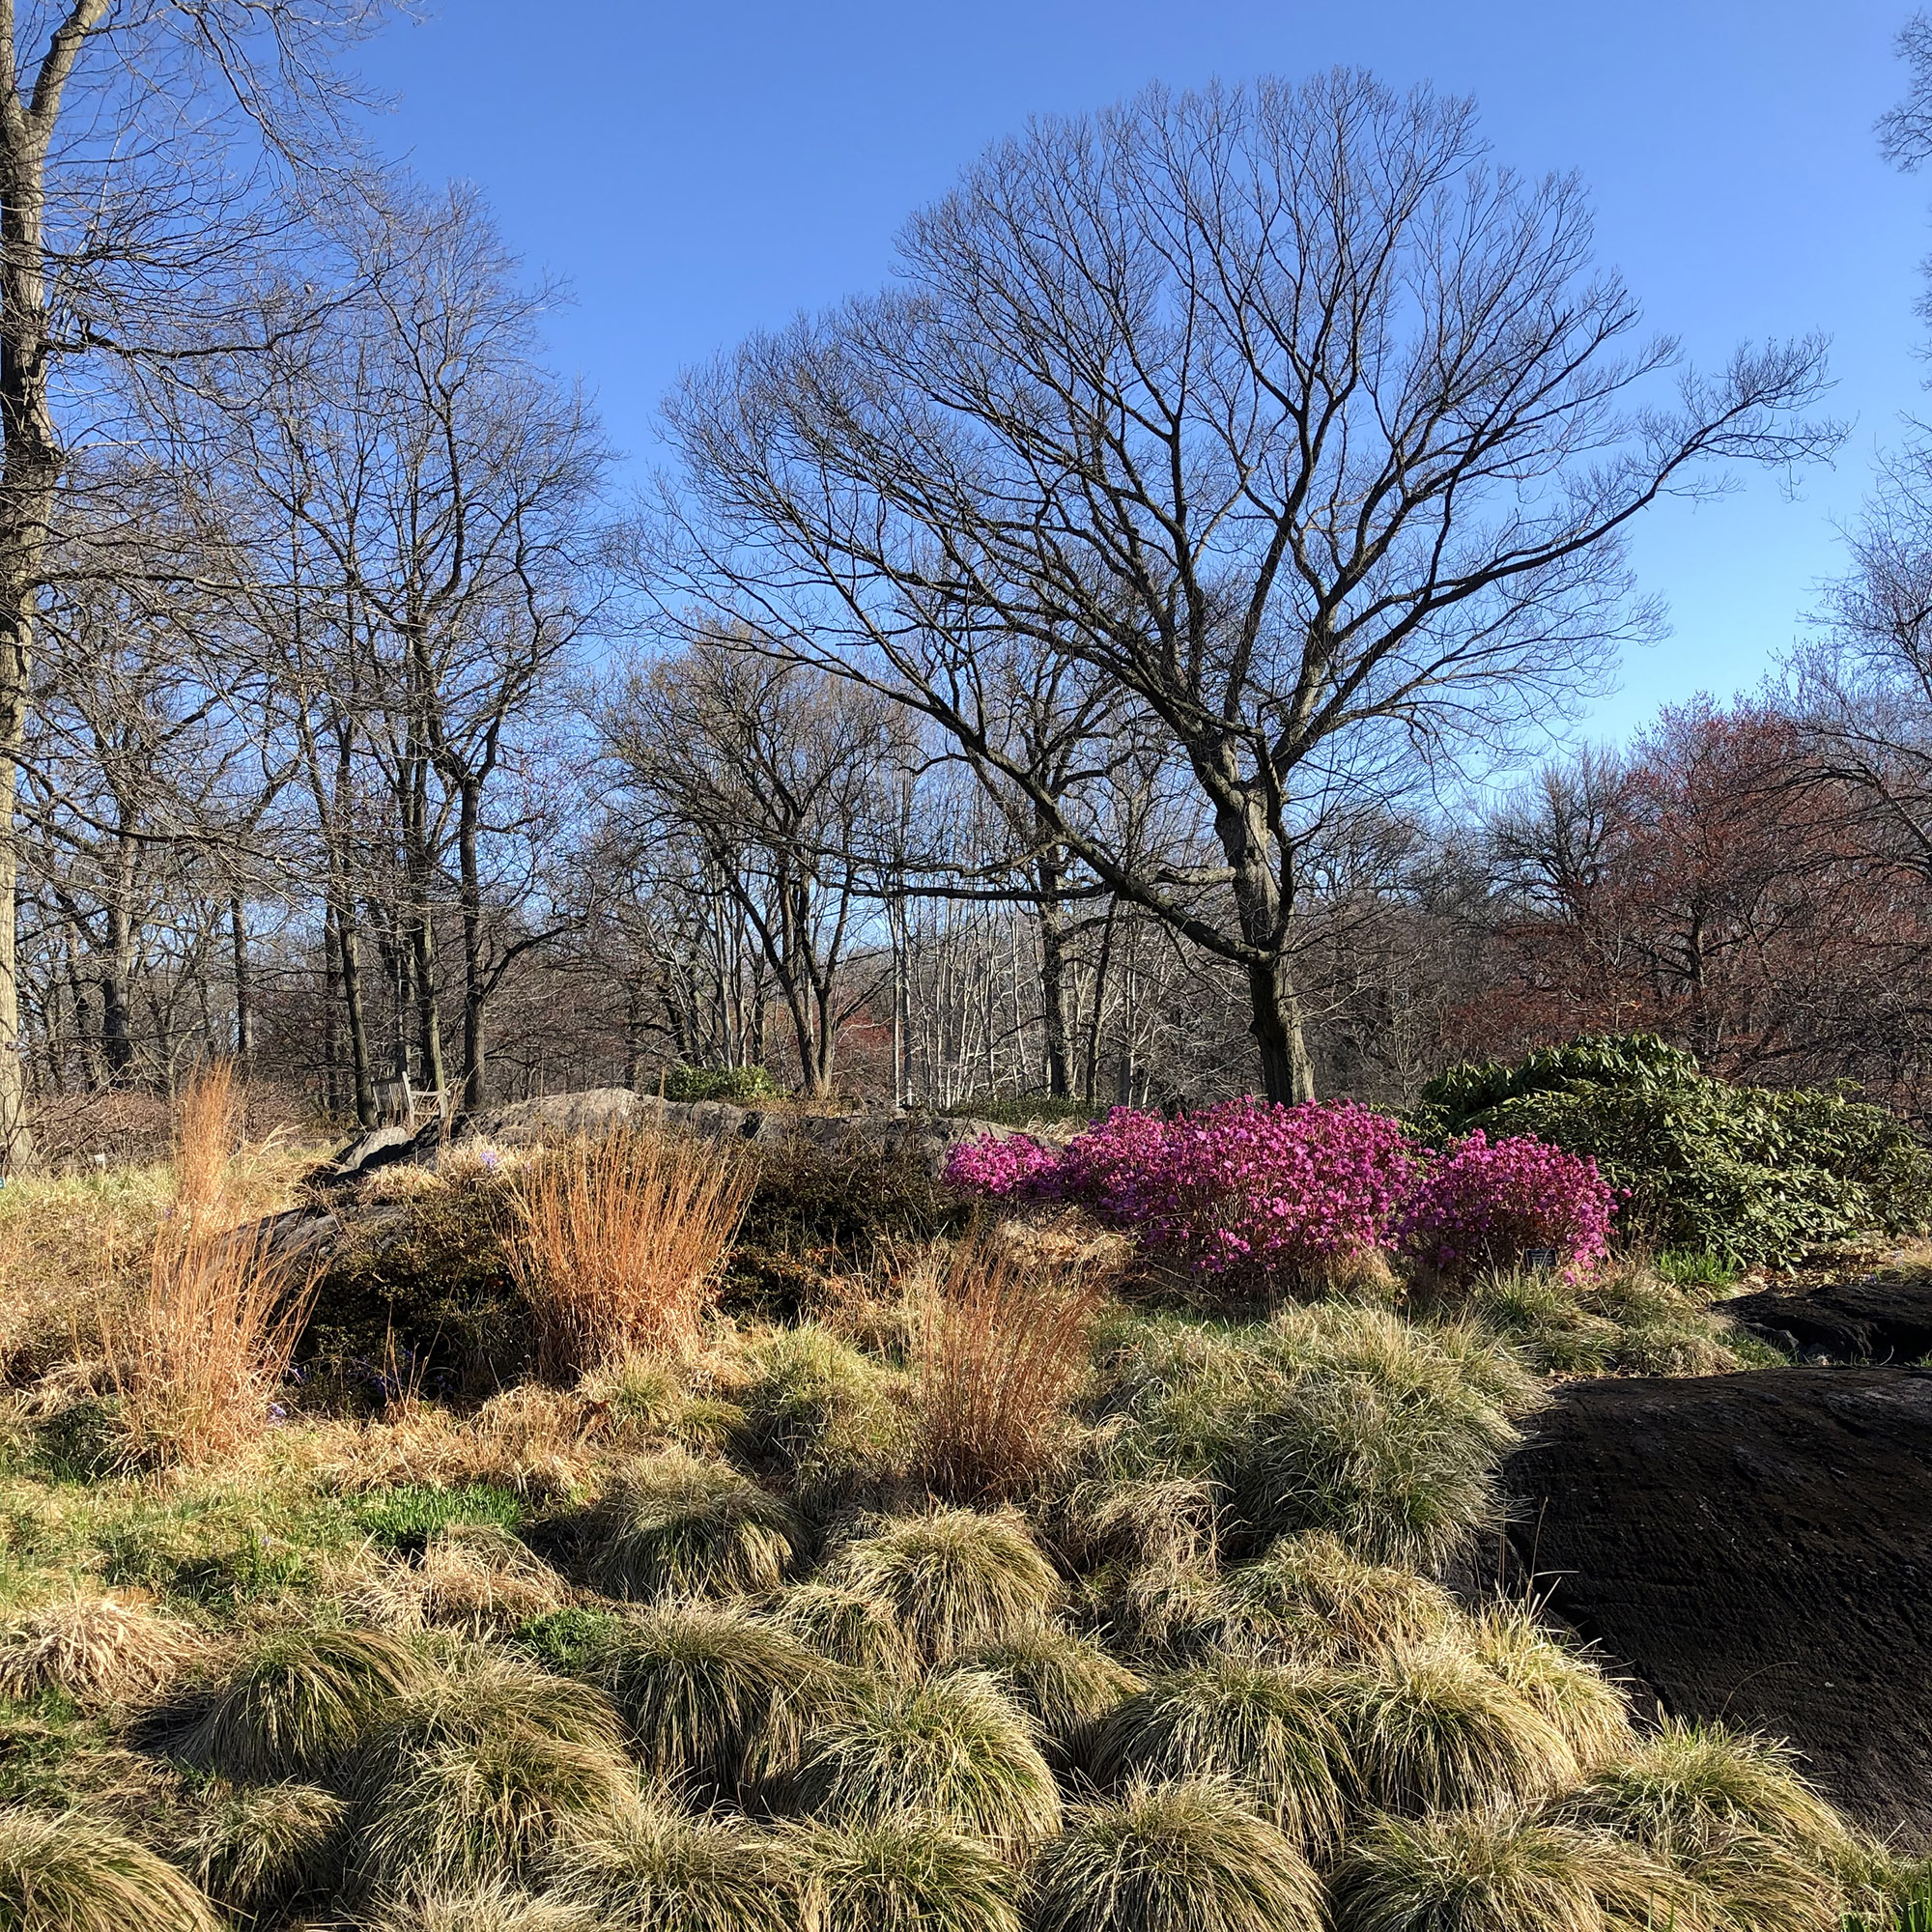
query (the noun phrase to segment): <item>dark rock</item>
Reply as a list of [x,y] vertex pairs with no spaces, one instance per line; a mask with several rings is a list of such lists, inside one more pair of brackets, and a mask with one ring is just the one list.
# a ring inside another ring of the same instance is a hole
[[306,1272],[321,1273],[350,1249],[376,1250],[400,1237],[407,1228],[408,1208],[401,1203],[299,1207],[270,1217],[266,1225],[267,1253]]
[[1569,1384],[1507,1465],[1513,1553],[1551,1595],[1551,1608],[1634,1675],[1641,1697],[1679,1717],[1724,1720],[1789,1738],[1819,1786],[1862,1825],[1932,1840],[1932,1373],[1909,1369],[1794,1367],[1711,1378],[1605,1379]]
[[1865,1278],[1842,1283],[1825,1284],[1800,1292],[1764,1291],[1719,1303],[1718,1311],[1753,1333],[1806,1360],[1844,1364],[1913,1363],[1932,1355],[1932,1280]]

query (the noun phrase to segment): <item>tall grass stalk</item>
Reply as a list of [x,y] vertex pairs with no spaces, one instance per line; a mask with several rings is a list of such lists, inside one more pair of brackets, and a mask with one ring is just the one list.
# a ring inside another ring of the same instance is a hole
[[228,1065],[218,1063],[196,1077],[179,1102],[174,1153],[175,1194],[153,1237],[145,1284],[129,1307],[102,1317],[102,1343],[123,1406],[129,1444],[138,1461],[200,1464],[236,1449],[265,1426],[312,1306],[317,1278],[312,1264],[274,1251],[270,1224],[237,1228],[232,1184],[242,1127],[243,1097]]
[[1071,1398],[1088,1370],[1093,1325],[1104,1298],[1104,1281],[1093,1270],[1075,1264],[1051,1265],[981,1234],[958,1245],[946,1274],[927,1297],[918,1339],[917,1409],[923,1473],[935,1491],[955,1501],[1005,1500],[1027,1491],[1049,1457],[1064,1427]]
[[690,1139],[626,1130],[592,1144],[575,1144],[533,1160],[519,1178],[516,1197],[520,1227],[511,1246],[511,1265],[535,1321],[539,1374],[565,1381],[626,1355],[681,1352],[695,1346],[715,1294],[714,1275],[738,1227],[753,1180],[750,1168]]

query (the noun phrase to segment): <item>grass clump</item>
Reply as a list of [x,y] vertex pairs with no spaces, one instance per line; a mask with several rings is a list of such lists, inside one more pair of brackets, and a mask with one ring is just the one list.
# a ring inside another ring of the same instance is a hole
[[525,1517],[523,1501],[513,1491],[499,1484],[473,1482],[447,1487],[424,1483],[399,1484],[355,1499],[353,1513],[355,1523],[377,1543],[391,1548],[422,1545],[437,1533],[454,1525],[491,1525],[513,1531]]
[[910,1457],[911,1424],[903,1376],[855,1350],[821,1325],[808,1323],[762,1336],[750,1350],[753,1378],[737,1397],[745,1417],[739,1443],[758,1463],[771,1465],[788,1486],[805,1496],[841,1492],[857,1481],[886,1478],[903,1471]]
[[7,1932],[219,1932],[221,1922],[209,1900],[174,1866],[105,1825],[79,1813],[54,1814],[0,1810],[0,1927]]
[[1095,1639],[1054,1624],[1040,1624],[971,1653],[969,1663],[989,1675],[1034,1724],[1052,1761],[1063,1768],[1083,1762],[1096,1724],[1146,1687],[1135,1673],[1114,1658]]
[[175,1856],[210,1896],[230,1912],[249,1918],[286,1912],[301,1901],[325,1896],[339,1877],[347,1805],[339,1796],[316,1785],[291,1782],[222,1790],[210,1796]]
[[1635,1740],[1624,1692],[1587,1660],[1552,1637],[1526,1607],[1503,1605],[1490,1609],[1470,1622],[1467,1642],[1473,1656],[1503,1683],[1537,1709],[1566,1740],[1584,1772],[1592,1771],[1633,1748]]
[[959,1834],[927,1827],[887,1824],[841,1831],[821,1827],[803,1828],[794,1841],[812,1922],[839,1932],[1020,1932],[1015,1882],[1010,1868],[983,1844]]
[[1447,1636],[1461,1625],[1460,1612],[1445,1589],[1406,1569],[1362,1561],[1330,1533],[1280,1538],[1258,1559],[1227,1572],[1218,1583],[1202,1624],[1187,1636],[1191,1647],[1252,1656],[1260,1660],[1329,1663],[1362,1662]]
[[574,1605],[531,1619],[518,1626],[509,1638],[515,1647],[529,1655],[547,1670],[573,1676],[592,1670],[605,1654],[614,1635],[623,1628],[620,1618],[613,1612]]
[[622,1754],[622,1723],[608,1696],[591,1685],[547,1674],[517,1656],[471,1645],[454,1655],[451,1665],[400,1701],[386,1723],[366,1736],[344,1773],[357,1888],[380,1897],[410,1886],[447,1887],[523,1877],[563,1833],[601,1827],[635,1798],[636,1773]]
[[563,1577],[508,1530],[487,1523],[454,1523],[431,1537],[418,1564],[406,1570],[407,1584],[396,1605],[404,1620],[459,1631],[472,1637],[506,1636],[532,1621],[566,1610],[572,1594]]
[[611,1477],[592,1515],[591,1578],[608,1594],[639,1602],[692,1595],[724,1596],[777,1588],[792,1559],[799,1531],[786,1505],[738,1471],[675,1449],[626,1464]]
[[602,1658],[601,1676],[625,1721],[634,1754],[647,1773],[702,1798],[739,1801],[756,1786],[794,1768],[808,1730],[842,1695],[841,1673],[794,1635],[735,1609],[684,1605],[665,1606],[614,1630]]
[[1254,1415],[1231,1475],[1238,1508],[1253,1532],[1262,1537],[1329,1530],[1352,1552],[1373,1562],[1429,1569],[1495,1517],[1494,1481],[1501,1455],[1519,1439],[1512,1414],[1530,1405],[1530,1378],[1505,1348],[1481,1345],[1467,1329],[1426,1330],[1378,1309],[1332,1307],[1288,1311],[1274,1321],[1271,1355],[1278,1370]]
[[230,1173],[243,1131],[244,1098],[229,1066],[219,1063],[197,1077],[178,1103],[174,1156],[175,1201],[153,1234],[144,1291],[131,1305],[103,1318],[102,1342],[122,1406],[120,1417],[130,1459],[148,1463],[199,1465],[235,1450],[266,1426],[273,1393],[281,1386],[313,1302],[314,1279],[304,1263],[274,1252],[266,1222],[249,1231],[237,1226],[243,1206],[231,1195]]
[[[1788,1841],[1744,1829],[1675,1834],[1653,1848],[1683,1881],[1690,1903],[1686,1918],[1698,1918],[1715,1932],[1855,1932],[1858,1918],[1844,1909],[1848,1902],[1836,1872],[1816,1851],[1796,1848]],[[1917,1932],[1908,1917],[1897,1932]]]
[[384,1632],[345,1628],[274,1632],[249,1643],[192,1721],[171,1744],[172,1754],[204,1771],[249,1782],[327,1776],[371,1728],[387,1718],[396,1700],[418,1690],[426,1680],[426,1666],[405,1641]]
[[1544,1821],[1504,1806],[1435,1812],[1418,1820],[1383,1817],[1367,1827],[1339,1869],[1334,1886],[1337,1932],[1662,1932],[1675,1924],[1690,1930],[1702,1922],[1690,1915],[1688,1889],[1672,1871],[1609,1834]]
[[1072,1396],[1089,1372],[1092,1331],[1106,1291],[1100,1274],[1077,1263],[1054,1265],[983,1233],[955,1246],[949,1267],[927,1295],[917,1338],[917,1401],[919,1467],[932,1491],[955,1502],[1003,1501],[1031,1491],[1065,1436]]
[[1292,1843],[1221,1784],[1199,1779],[1154,1785],[1136,1784],[1115,1801],[1076,1812],[1065,1833],[1039,1854],[1027,1876],[1026,1921],[1032,1932],[1327,1932],[1321,1883]]
[[1719,1723],[1690,1723],[1668,1719],[1656,1733],[1562,1802],[1559,1814],[1573,1822],[1601,1826],[1660,1847],[1744,1831],[1817,1851],[1842,1844],[1847,1833],[1833,1809],[1803,1780],[1788,1746]]
[[625,1926],[633,1932],[796,1932],[805,1919],[796,1860],[784,1844],[725,1818],[685,1818],[657,1804],[637,1803],[609,1829],[582,1836],[560,1848],[550,1863],[547,1901],[579,1925]]
[[1061,1583],[1016,1515],[943,1508],[921,1516],[889,1520],[873,1532],[844,1545],[826,1567],[823,1579],[889,1605],[923,1657],[936,1662],[979,1645],[1001,1641],[1052,1614],[1063,1593]]
[[626,1760],[614,1750],[552,1735],[532,1726],[504,1725],[455,1743],[423,1745],[390,1761],[382,1783],[361,1789],[352,1824],[355,1877],[364,1891],[382,1896],[413,1886],[523,1878],[534,1871],[555,1843],[618,1819],[636,1801],[636,1775]]
[[538,1372],[548,1379],[564,1382],[605,1363],[636,1354],[681,1353],[695,1347],[716,1296],[716,1272],[732,1239],[751,1190],[751,1173],[708,1145],[687,1137],[622,1130],[588,1144],[579,1143],[539,1155],[523,1167],[514,1183],[519,1229],[510,1245],[510,1266],[529,1310],[536,1336]]
[[1367,1802],[1379,1810],[1408,1814],[1455,1806],[1475,1807],[1535,1800],[1577,1780],[1578,1761],[1568,1740],[1541,1710],[1469,1656],[1444,1646],[1392,1656],[1375,1668],[1344,1673],[1339,1681],[1341,1716]]
[[138,1605],[125,1605],[111,1598],[74,1594],[39,1607],[0,1636],[0,1693],[25,1699],[54,1690],[84,1705],[128,1702],[153,1695],[171,1681],[197,1647],[188,1633]]
[[502,1881],[464,1884],[451,1888],[412,1888],[401,1896],[382,1901],[359,1922],[376,1932],[582,1932],[582,1916]]
[[908,1687],[870,1687],[810,1735],[788,1793],[793,1809],[834,1824],[856,1826],[925,1823],[984,1838],[1005,1852],[1015,1855],[1057,1832],[1062,1805],[1056,1783],[1026,1720],[988,1675],[960,1671]]
[[351,1795],[359,1795],[388,1780],[396,1764],[411,1751],[434,1746],[465,1744],[512,1731],[528,1731],[611,1752],[622,1751],[623,1725],[614,1705],[601,1689],[577,1679],[553,1675],[514,1653],[468,1644],[455,1653],[446,1668],[430,1675],[390,1709],[383,1725],[364,1736],[350,1771]]
[[1163,1677],[1119,1706],[1098,1727],[1091,1759],[1094,1776],[1104,1787],[1137,1780],[1221,1779],[1309,1857],[1324,1857],[1340,1843],[1354,1779],[1347,1739],[1336,1719],[1337,1690],[1329,1675],[1225,1661]]
[[833,1662],[878,1677],[902,1678],[916,1674],[922,1659],[895,1603],[890,1598],[836,1583],[811,1581],[790,1586],[769,1602],[765,1613],[767,1621]]

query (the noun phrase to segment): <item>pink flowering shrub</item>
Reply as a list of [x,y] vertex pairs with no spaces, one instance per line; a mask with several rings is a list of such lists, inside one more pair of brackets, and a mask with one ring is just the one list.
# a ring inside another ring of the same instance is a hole
[[948,1152],[944,1178],[953,1186],[1003,1200],[1039,1198],[1050,1190],[1035,1185],[1057,1170],[1060,1154],[1024,1133],[1004,1135],[986,1134],[972,1141],[955,1144]]
[[949,1179],[1003,1199],[1082,1201],[1108,1222],[1135,1231],[1147,1251],[1202,1275],[1302,1270],[1384,1246],[1414,1176],[1418,1152],[1394,1120],[1349,1102],[1279,1107],[1247,1097],[1175,1120],[1120,1108],[1057,1155],[1034,1143],[1016,1150],[1012,1138],[956,1148],[947,1169]]
[[1429,1162],[1402,1213],[1396,1235],[1404,1246],[1447,1278],[1460,1278],[1483,1266],[1519,1263],[1527,1248],[1549,1247],[1569,1271],[1586,1268],[1604,1257],[1615,1206],[1615,1191],[1601,1178],[1594,1159],[1576,1156],[1526,1136],[1491,1141],[1478,1129]]

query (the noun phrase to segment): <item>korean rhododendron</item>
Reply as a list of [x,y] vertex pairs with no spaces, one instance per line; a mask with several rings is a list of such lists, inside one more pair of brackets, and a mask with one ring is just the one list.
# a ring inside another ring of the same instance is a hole
[[1402,1213],[1397,1236],[1409,1251],[1446,1276],[1463,1276],[1484,1266],[1516,1263],[1530,1249],[1547,1248],[1570,1270],[1591,1266],[1605,1254],[1615,1206],[1614,1189],[1600,1176],[1594,1159],[1577,1156],[1526,1136],[1493,1141],[1478,1129],[1430,1162]]
[[1058,1151],[1025,1135],[987,1136],[952,1149],[946,1174],[954,1184],[1006,1201],[1079,1201],[1111,1224],[1134,1232],[1149,1253],[1207,1276],[1301,1271],[1340,1259],[1399,1245],[1450,1277],[1520,1260],[1526,1250],[1548,1247],[1570,1270],[1591,1265],[1605,1253],[1616,1199],[1593,1163],[1523,1136],[1492,1143],[1477,1131],[1440,1154],[1419,1148],[1390,1117],[1346,1102],[1282,1107],[1247,1098],[1173,1120],[1123,1108]]
[[1133,1230],[1150,1252],[1203,1274],[1300,1269],[1383,1246],[1410,1185],[1418,1153],[1396,1121],[1349,1102],[1283,1107],[1244,1098],[1173,1120],[1122,1108],[1056,1154],[1020,1135],[955,1148],[947,1172],[953,1182],[1007,1199],[1079,1201],[1112,1224]]

